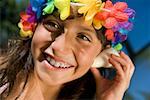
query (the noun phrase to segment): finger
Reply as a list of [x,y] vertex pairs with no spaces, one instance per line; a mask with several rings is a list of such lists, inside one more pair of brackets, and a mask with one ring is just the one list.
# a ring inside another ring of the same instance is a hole
[[129,65],[130,63],[130,70],[129,68],[130,72],[131,77],[132,76],[134,72],[135,68],[135,67],[132,61],[129,57],[130,56],[126,55],[122,50],[120,53],[120,56],[126,60]]
[[102,77],[99,72],[98,69],[94,68],[91,68],[91,72],[92,72],[95,79],[97,85],[100,84],[100,81]]
[[125,59],[122,58],[114,55],[110,56],[116,61],[120,63],[122,68],[123,68],[124,71],[128,70],[126,69],[128,68],[129,70],[129,66],[130,66]]
[[134,65],[132,62],[132,61],[128,55],[126,55],[122,50],[120,53],[120,56],[126,60],[127,62],[131,64],[131,66],[135,66]]
[[117,73],[121,76],[125,75],[124,74],[124,72],[120,64],[118,64],[120,63],[116,61],[110,57],[109,60],[109,61],[114,67],[115,69],[116,67]]
[[133,75],[135,70],[135,69],[134,65],[133,67],[131,67],[129,74],[129,75],[130,80]]

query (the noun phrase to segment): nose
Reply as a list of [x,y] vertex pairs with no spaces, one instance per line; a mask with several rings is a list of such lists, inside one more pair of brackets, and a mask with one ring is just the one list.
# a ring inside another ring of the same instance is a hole
[[69,44],[70,41],[67,41],[66,36],[65,38],[65,34],[62,34],[60,35],[56,38],[55,39],[53,43],[52,42],[51,47],[54,53],[57,53],[58,52],[62,54],[66,54],[65,55],[69,53],[70,50],[69,47],[70,49]]

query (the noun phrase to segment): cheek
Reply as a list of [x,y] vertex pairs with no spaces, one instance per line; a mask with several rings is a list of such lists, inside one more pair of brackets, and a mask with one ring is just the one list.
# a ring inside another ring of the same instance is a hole
[[94,56],[92,52],[89,50],[84,51],[86,50],[81,50],[83,51],[79,52],[79,56],[80,60],[79,59],[80,63],[81,64],[86,66],[90,65],[94,58],[93,56]]
[[78,68],[76,72],[77,72],[76,75],[77,73],[77,77],[81,77],[82,76],[86,73],[87,73],[93,63],[93,62],[95,58],[98,54],[100,52],[100,48],[92,47],[88,48],[84,49],[86,48],[82,49],[84,48],[80,49],[78,47],[78,52],[75,53],[77,53],[76,56],[77,61],[78,65]]
[[83,69],[83,66],[85,70],[85,68],[88,69],[89,69],[93,62],[96,56],[97,56],[101,49],[100,46],[95,47],[97,46],[93,47],[95,46],[93,46],[87,49],[81,49],[78,54],[78,58],[79,58],[78,63]]
[[52,40],[51,37],[51,33],[46,30],[42,25],[38,25],[35,31],[32,39],[31,48],[33,56],[35,56],[39,54],[40,53],[40,49],[43,47],[45,46],[43,45],[47,45],[45,44]]

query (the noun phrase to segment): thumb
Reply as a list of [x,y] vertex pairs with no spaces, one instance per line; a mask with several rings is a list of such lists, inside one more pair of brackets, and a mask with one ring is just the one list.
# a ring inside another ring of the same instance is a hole
[[103,78],[100,74],[99,70],[96,68],[92,68],[90,69],[95,79],[97,87],[98,85],[98,83],[99,85],[102,78]]

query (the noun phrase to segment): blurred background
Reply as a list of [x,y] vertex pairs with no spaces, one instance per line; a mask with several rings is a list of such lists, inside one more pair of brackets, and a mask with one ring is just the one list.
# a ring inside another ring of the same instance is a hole
[[[124,47],[123,49],[131,58],[133,60],[136,67],[136,68],[135,72],[131,81],[131,84],[129,88],[124,97],[124,100],[150,100],[150,0],[119,0],[120,1],[124,1],[128,3],[129,7],[135,9],[136,13],[135,23],[134,26],[133,31],[130,32],[128,38],[128,40],[124,43]],[[19,29],[18,29],[17,25],[19,21],[19,15],[20,11],[24,11],[26,6],[28,5],[28,1],[30,0],[0,0],[0,52],[3,52],[5,48],[6,49],[7,49],[7,45],[8,39],[14,37],[18,36]],[[116,1],[118,1],[117,0],[113,0]]]

